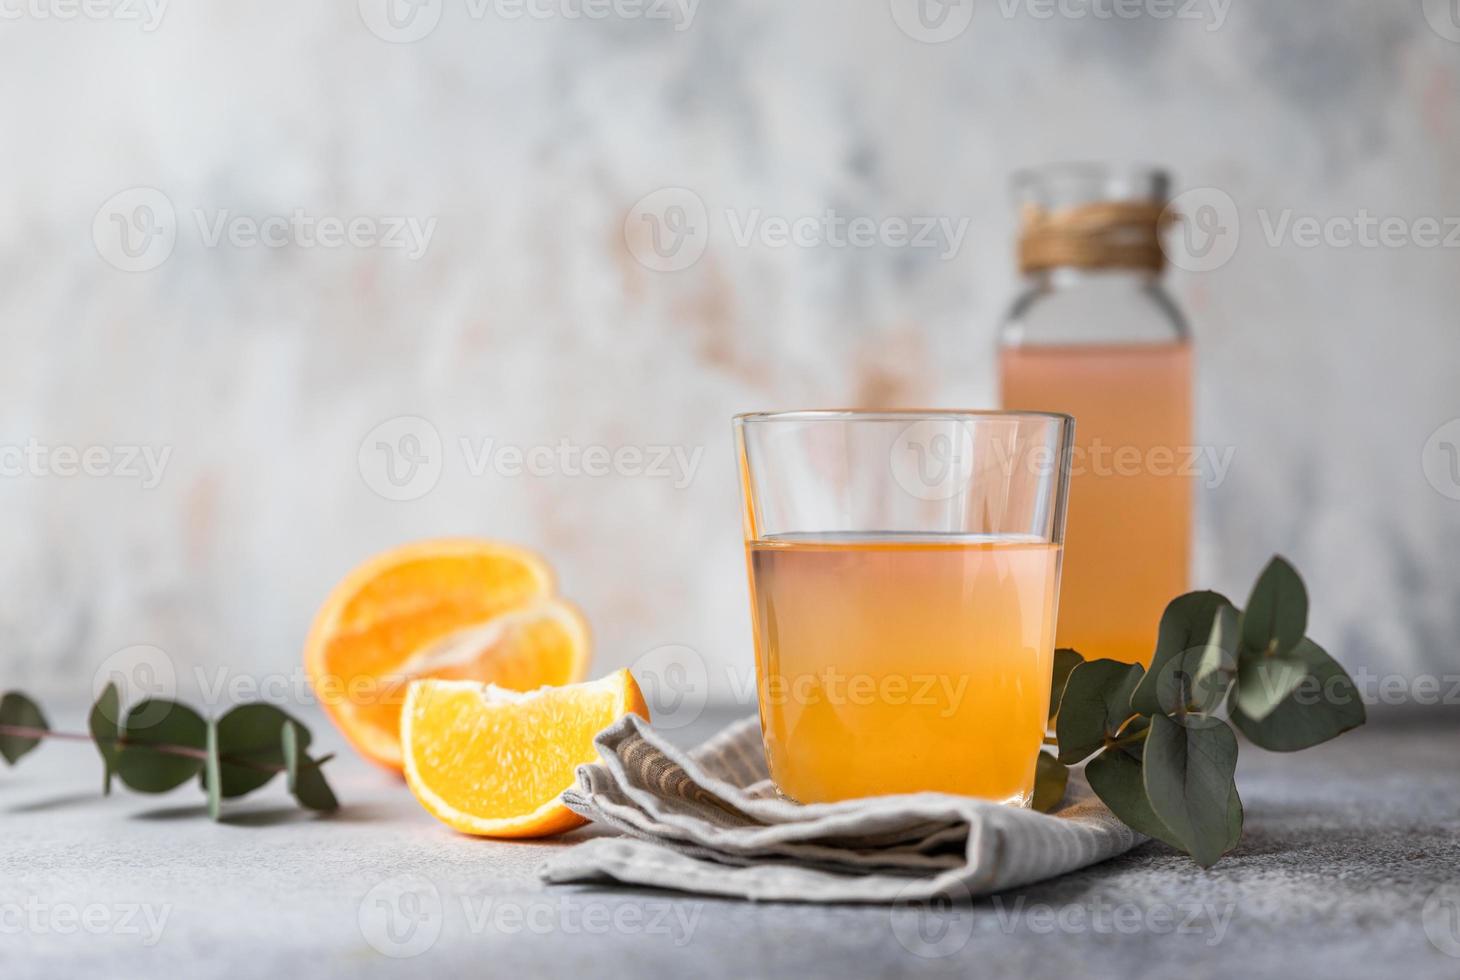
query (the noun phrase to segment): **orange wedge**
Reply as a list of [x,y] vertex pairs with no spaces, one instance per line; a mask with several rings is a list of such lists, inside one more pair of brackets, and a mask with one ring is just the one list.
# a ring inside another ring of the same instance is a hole
[[554,596],[553,576],[545,563],[530,551],[491,541],[453,538],[405,545],[369,560],[354,570],[332,591],[317,614],[305,645],[304,663],[315,694],[347,739],[365,756],[395,771],[401,769],[400,720],[407,684],[418,678],[435,677],[487,682],[515,690],[574,683],[585,678],[590,644],[586,626],[574,606]]
[[596,681],[521,693],[468,681],[422,680],[410,685],[401,722],[405,777],[411,790],[425,809],[455,830],[472,835],[503,838],[538,837],[569,830],[587,822],[561,804],[560,795],[574,783],[576,766],[597,760],[593,739],[600,731],[630,712],[648,718],[648,710],[640,690],[626,669]]

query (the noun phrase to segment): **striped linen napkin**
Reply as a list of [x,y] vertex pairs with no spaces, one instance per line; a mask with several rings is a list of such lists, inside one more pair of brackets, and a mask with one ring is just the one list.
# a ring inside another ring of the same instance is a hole
[[579,767],[577,785],[563,795],[571,810],[628,836],[594,838],[560,853],[541,867],[540,875],[550,883],[609,881],[757,900],[886,903],[937,897],[975,897],[1060,875],[1116,856],[1146,840],[1121,823],[1074,772],[1062,807],[1053,815],[953,795],[933,793],[881,797],[827,804],[799,805],[779,798],[769,780],[756,719],[737,721],[687,755],[672,747],[644,720],[631,714],[604,731],[595,740],[603,761]]

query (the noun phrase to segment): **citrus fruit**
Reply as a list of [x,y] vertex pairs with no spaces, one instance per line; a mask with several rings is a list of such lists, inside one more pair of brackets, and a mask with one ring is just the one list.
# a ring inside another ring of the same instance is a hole
[[547,565],[531,551],[496,542],[472,539],[446,539],[409,544],[374,557],[350,572],[332,591],[315,617],[303,652],[306,671],[317,698],[349,741],[365,756],[395,771],[401,769],[400,714],[408,683],[416,678],[437,677],[487,682],[518,690],[577,682],[585,678],[590,644],[586,626],[575,607],[554,595],[553,577]]
[[469,681],[423,680],[410,684],[401,723],[404,770],[410,789],[424,808],[449,826],[464,833],[492,837],[538,837],[571,829],[587,822],[561,804],[560,795],[574,783],[576,767],[597,760],[593,739],[600,731],[630,712],[649,717],[641,691],[627,670],[620,670],[600,680],[522,693]]

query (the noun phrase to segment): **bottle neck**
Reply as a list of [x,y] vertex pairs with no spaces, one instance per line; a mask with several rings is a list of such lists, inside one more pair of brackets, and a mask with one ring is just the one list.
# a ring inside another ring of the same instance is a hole
[[1025,272],[1023,278],[1027,286],[1047,290],[1061,290],[1092,286],[1103,286],[1114,288],[1124,284],[1134,288],[1150,288],[1160,285],[1161,273],[1153,269],[1121,267],[1095,267],[1055,266],[1055,267],[1036,269]]
[[1018,253],[1020,269],[1027,273],[1049,270],[1089,270],[1096,273],[1117,270],[1158,273],[1165,267],[1165,257],[1161,243],[1161,232],[1169,217],[1165,208],[1157,201],[1097,201],[1054,209],[1028,204],[1023,208]]
[[1161,344],[1186,341],[1190,333],[1175,300],[1163,288],[1160,273],[1151,269],[1066,267],[1058,266],[1026,272],[1020,293],[1015,300],[1003,327],[1002,342],[1005,346],[1038,345],[1080,345],[1122,343]]

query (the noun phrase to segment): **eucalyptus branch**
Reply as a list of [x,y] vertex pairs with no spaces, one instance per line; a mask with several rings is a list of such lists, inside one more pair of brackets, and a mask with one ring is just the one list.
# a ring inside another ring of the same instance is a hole
[[1109,660],[1086,661],[1073,650],[1056,651],[1050,707],[1058,755],[1040,753],[1035,802],[1047,811],[1059,806],[1070,766],[1083,761],[1090,787],[1130,828],[1184,850],[1205,868],[1239,843],[1244,809],[1234,781],[1238,746],[1232,725],[1253,744],[1272,751],[1293,752],[1322,743],[1366,722],[1365,708],[1351,677],[1316,643],[1305,636],[1309,602],[1300,576],[1284,559],[1274,558],[1259,577],[1243,610],[1213,591],[1193,593],[1172,600],[1162,617],[1150,667]]
[[[53,739],[69,741],[91,742],[100,745],[104,744],[119,747],[129,744],[126,739],[119,737],[94,737],[88,734],[64,732],[32,727],[0,724],[0,736],[14,736],[27,739]],[[208,756],[206,750],[192,748],[180,745],[156,744],[141,743],[146,750],[169,755],[206,760]],[[241,759],[238,764],[252,767],[253,763]]]
[[[13,736],[25,739],[52,739],[108,745],[119,748],[134,744],[140,750],[205,761],[210,757],[206,749],[198,749],[187,746],[161,743],[130,742],[122,736],[109,736],[95,737],[89,734],[59,731],[22,726],[0,724],[0,737]],[[249,769],[262,773],[277,774],[288,770],[287,765],[263,763],[243,756],[221,753],[218,757],[222,763]],[[306,764],[316,768],[333,759],[332,753]]]
[[36,703],[17,691],[0,697],[0,756],[12,766],[46,739],[92,742],[105,763],[104,792],[109,793],[114,775],[133,790],[151,793],[165,792],[196,776],[207,795],[210,815],[219,819],[222,799],[244,795],[262,786],[281,773],[287,774],[289,790],[303,807],[327,812],[339,806],[320,769],[333,755],[312,759],[305,753],[311,739],[307,728],[279,708],[265,704],[238,705],[217,719],[207,720],[185,705],[153,698],[133,706],[123,719],[117,687],[109,684],[90,711],[88,733],[52,730]]

